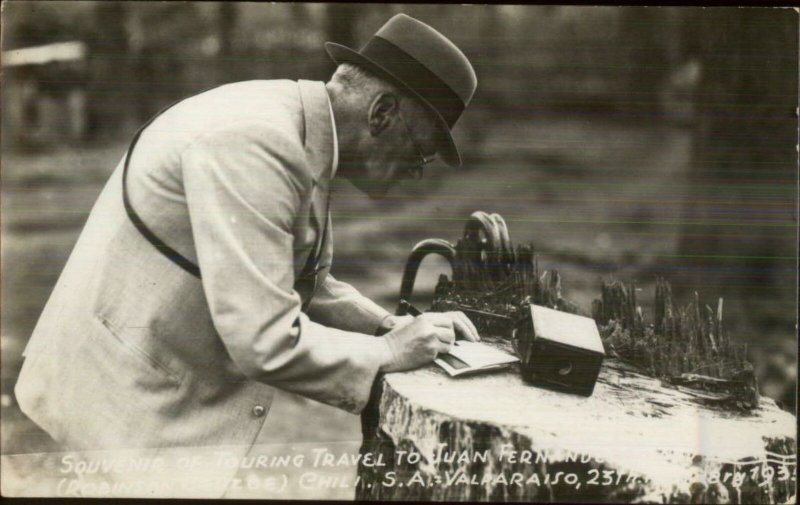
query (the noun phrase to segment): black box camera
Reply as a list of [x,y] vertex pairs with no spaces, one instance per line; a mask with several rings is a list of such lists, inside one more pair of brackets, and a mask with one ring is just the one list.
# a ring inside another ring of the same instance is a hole
[[593,391],[605,353],[595,321],[590,318],[576,315],[536,305],[530,304],[516,324],[512,334],[521,362],[520,366],[523,380],[532,384],[579,395],[590,396]]

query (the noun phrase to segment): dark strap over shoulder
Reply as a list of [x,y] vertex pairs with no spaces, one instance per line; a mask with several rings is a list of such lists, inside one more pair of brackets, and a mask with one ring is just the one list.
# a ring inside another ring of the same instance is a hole
[[[158,237],[143,221],[131,204],[127,189],[127,176],[132,152],[144,130],[158,117],[172,107],[184,100],[181,99],[160,111],[145,123],[135,134],[127,150],[124,163],[122,179],[123,191],[123,203],[128,216],[131,221],[144,238],[166,257],[175,264],[194,277],[201,278],[199,266],[181,254]],[[309,255],[300,277],[308,277],[316,274],[316,266],[322,253],[322,245],[328,236],[328,219],[330,203],[330,192],[328,198],[323,232],[317,246]]]
[[146,240],[151,243],[154,247],[171,261],[188,273],[198,278],[201,278],[201,273],[198,266],[164,242],[145,224],[131,204],[127,189],[127,176],[132,152],[145,128],[151,124],[154,120],[167,110],[180,102],[176,102],[162,110],[145,123],[135,134],[127,151],[124,164],[122,180],[123,190],[123,201],[125,209],[131,221]]

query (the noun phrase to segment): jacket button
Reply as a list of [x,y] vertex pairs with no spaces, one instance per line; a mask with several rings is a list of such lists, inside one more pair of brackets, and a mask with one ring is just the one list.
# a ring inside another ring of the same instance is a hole
[[252,414],[256,417],[263,417],[266,411],[265,408],[261,405],[255,405],[252,410]]

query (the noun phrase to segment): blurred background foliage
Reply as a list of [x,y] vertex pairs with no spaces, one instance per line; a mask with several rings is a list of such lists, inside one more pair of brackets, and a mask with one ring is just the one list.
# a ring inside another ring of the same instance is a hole
[[[6,2],[3,50],[74,40],[82,41],[89,47],[86,61],[69,65],[41,65],[37,68],[14,68],[8,80],[57,67],[50,77],[36,79],[39,85],[47,84],[55,92],[82,87],[87,93],[88,130],[78,134],[93,137],[133,127],[160,107],[184,95],[227,82],[257,78],[325,79],[334,67],[319,48],[326,39],[358,47],[391,15],[402,11],[433,22],[470,56],[482,81],[471,111],[473,117],[485,114],[531,116],[540,111],[573,109],[585,113],[626,112],[687,114],[691,100],[687,93],[694,74],[686,50],[690,43],[683,29],[688,13],[674,9],[481,6],[370,4],[294,4],[147,2]],[[29,140],[30,128],[17,128],[15,141]],[[64,66],[71,67],[70,80],[63,77]]]
[[[3,214],[3,406],[13,406],[12,390],[24,345],[100,188],[121,156],[131,133],[155,112],[179,98],[227,82],[251,79],[326,79],[334,69],[321,47],[326,39],[359,48],[391,15],[403,11],[435,26],[460,46],[476,67],[480,85],[472,104],[456,128],[466,165],[458,173],[443,166],[432,166],[421,184],[405,184],[384,203],[369,202],[346,184],[336,183],[336,273],[393,311],[404,259],[416,241],[438,236],[455,242],[472,210],[499,212],[507,219],[513,241],[534,243],[543,267],[560,269],[566,295],[587,310],[603,279],[616,278],[642,286],[641,300],[646,311],[658,274],[670,281],[682,302],[697,290],[703,302],[716,308],[717,296],[725,297],[725,320],[733,338],[747,343],[764,393],[794,409],[796,384],[797,258],[797,13],[789,9],[446,5],[169,2],[5,2],[3,11]],[[67,61],[6,64],[17,49],[71,41],[85,44],[85,56]],[[418,284],[423,305],[444,266],[427,259]],[[286,404],[310,406],[296,397]]]

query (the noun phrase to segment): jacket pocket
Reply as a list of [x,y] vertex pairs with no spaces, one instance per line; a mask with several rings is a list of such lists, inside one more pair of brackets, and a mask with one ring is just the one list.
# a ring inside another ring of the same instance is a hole
[[[164,379],[176,386],[180,385],[182,381],[182,377],[172,369],[168,367],[134,343],[124,337],[123,332],[106,318],[96,314],[95,317],[107,331],[108,338],[104,339],[111,342],[100,343],[108,348],[108,343],[112,344],[120,353],[134,361],[142,372],[156,373]],[[104,337],[96,336],[95,341]]]

